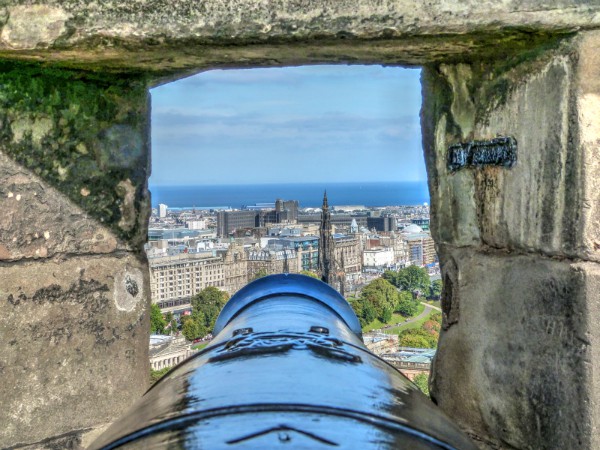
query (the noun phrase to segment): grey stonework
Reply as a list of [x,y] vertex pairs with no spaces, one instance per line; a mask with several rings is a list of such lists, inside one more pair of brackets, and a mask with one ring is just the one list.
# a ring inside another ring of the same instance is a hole
[[[600,94],[597,83],[599,66],[590,64],[600,47],[600,34],[589,31],[562,43],[559,47],[511,66],[504,62],[428,66],[423,73],[424,102],[422,120],[432,208],[432,233],[437,243],[445,285],[442,300],[444,326],[431,380],[432,398],[488,447],[513,449],[600,448],[595,431],[600,414],[597,408],[600,392],[594,374],[598,371],[596,311],[600,295],[600,263],[597,208],[600,203],[600,190],[589,188],[598,182],[598,148],[600,137],[597,117]],[[518,161],[513,168],[475,167],[451,173],[447,166],[448,145],[465,140],[491,139],[496,133],[513,136],[519,143]]]
[[[600,4],[591,0],[388,1],[312,0],[161,1],[5,0],[0,5],[0,300],[3,313],[0,319],[0,447],[59,448],[83,446],[142,393],[147,383],[148,285],[147,264],[142,254],[149,209],[149,109],[148,86],[212,68],[274,66],[323,63],[423,65],[423,138],[432,201],[432,229],[442,263],[444,327],[431,383],[434,400],[478,440],[484,449],[599,448],[600,348],[596,323],[600,292],[600,157],[600,51]],[[461,141],[493,139],[498,134],[517,139],[519,156],[515,167],[466,168],[451,174],[446,167],[448,146]]]
[[3,407],[0,413],[0,448],[15,445],[31,445],[35,448],[76,448],[86,434],[118,417],[146,388],[148,383],[149,273],[142,246],[146,239],[149,202],[146,179],[149,175],[148,96],[145,82],[137,77],[110,77],[3,62],[0,66],[0,249],[0,374],[0,397]]

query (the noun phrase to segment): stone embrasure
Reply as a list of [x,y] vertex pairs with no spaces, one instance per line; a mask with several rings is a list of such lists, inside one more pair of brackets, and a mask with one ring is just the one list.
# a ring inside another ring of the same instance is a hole
[[592,388],[591,344],[597,340],[597,327],[593,323],[588,300],[600,284],[600,265],[593,263],[571,263],[538,256],[508,256],[499,252],[482,252],[467,248],[443,247],[442,251],[445,275],[452,280],[452,294],[444,308],[455,312],[453,324],[441,336],[433,373],[432,396],[441,407],[467,429],[478,435],[507,444],[512,448],[597,448],[592,431],[594,412],[591,399],[595,394]]
[[0,266],[0,301],[3,311],[0,327],[1,344],[0,372],[4,381],[0,386],[0,395],[4,406],[0,411],[0,447],[37,442],[46,438],[93,427],[115,419],[146,389],[149,368],[147,340],[149,321],[146,311],[149,288],[147,266],[131,255],[119,257],[108,255],[96,257],[76,257],[61,261],[47,260]]
[[[485,246],[523,253],[540,253],[550,256],[600,261],[600,255],[593,229],[585,224],[598,220],[581,214],[589,209],[586,205],[600,201],[599,192],[592,194],[587,188],[590,178],[584,176],[583,170],[596,172],[593,154],[579,142],[579,128],[574,126],[581,111],[573,100],[572,91],[578,69],[576,56],[572,49],[575,41],[511,68],[504,61],[499,64],[443,65],[426,69],[423,76],[424,92],[423,123],[433,216],[432,231],[437,243],[464,246]],[[490,139],[498,135],[509,136],[517,139],[519,150],[516,164],[511,168],[490,167],[472,168],[451,173],[447,166],[448,148],[461,141]]]
[[22,0],[6,0],[0,8],[0,57],[57,63],[86,70],[130,72],[135,71],[174,76],[211,67],[290,65],[328,63],[421,64],[437,61],[460,61],[483,57],[502,58],[556,35],[600,27],[600,6],[572,0],[556,0],[550,5],[539,0],[525,2],[464,0],[459,3],[440,0],[430,2],[357,0],[266,1],[238,0],[229,2],[184,0],[143,0],[132,2],[109,0],[90,2],[79,0],[57,0],[33,5]]
[[[146,84],[140,80],[123,78],[84,78],[78,73],[37,68],[32,66],[2,64],[0,68],[0,152],[7,156],[51,185],[97,222],[110,230],[130,247],[141,248],[146,239],[146,223],[149,210],[147,189],[148,163],[148,125]],[[28,219],[24,216],[15,217],[20,205],[15,203],[16,197],[31,199],[33,203],[47,209],[48,204],[39,204],[44,191],[39,183],[25,182],[27,175],[21,174],[6,159],[2,159],[6,180],[0,188],[0,202],[8,206],[14,221],[9,229],[3,230],[19,240],[25,230],[19,228],[19,223]],[[112,241],[104,230],[83,240],[94,246],[93,241]],[[115,243],[106,242],[88,250],[101,252],[115,246]],[[46,230],[32,231],[25,241],[37,239]],[[62,200],[55,199],[53,206],[74,209]],[[54,228],[53,239],[66,232]],[[27,206],[27,214],[31,220],[35,212]],[[16,243],[9,240],[3,247],[14,247]],[[24,227],[31,229],[35,222]]]

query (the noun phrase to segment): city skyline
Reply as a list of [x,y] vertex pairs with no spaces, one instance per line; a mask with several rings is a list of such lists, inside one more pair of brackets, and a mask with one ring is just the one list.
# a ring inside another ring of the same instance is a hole
[[152,114],[153,170],[150,186],[300,183],[341,182],[412,181],[425,182],[426,176],[421,146],[419,115],[421,100],[419,70],[377,66],[304,66],[296,67],[260,69],[213,70],[152,89]]

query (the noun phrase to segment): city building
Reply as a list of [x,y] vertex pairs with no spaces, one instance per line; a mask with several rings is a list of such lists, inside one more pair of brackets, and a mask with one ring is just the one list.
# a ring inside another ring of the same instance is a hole
[[293,237],[270,239],[268,241],[268,246],[280,246],[286,249],[293,249],[301,254],[301,270],[316,271],[319,263],[318,257],[319,245],[319,237],[315,236],[302,236],[300,237]]
[[368,350],[379,356],[386,354],[398,352],[399,338],[398,334],[387,334],[380,332],[369,332],[364,334],[363,335],[363,341]]
[[247,280],[252,280],[262,272],[267,274],[286,273],[298,273],[302,270],[301,257],[300,253],[292,249],[272,250],[272,249],[249,250],[247,254]]
[[417,375],[422,374],[429,375],[431,368],[431,364],[436,352],[436,349],[431,349],[411,348],[401,347],[399,351],[380,355],[382,358],[400,371],[404,375],[412,381]]
[[435,263],[437,259],[434,242],[430,234],[425,232],[418,225],[411,225],[403,229],[401,234],[406,243],[409,261],[414,265],[425,266]]
[[158,335],[150,335],[149,355],[150,365],[153,370],[159,370],[174,366],[179,363],[188,358],[196,352],[192,350],[191,345],[183,337],[179,338],[175,338],[170,336]]
[[378,247],[380,248],[367,249],[363,250],[363,264],[365,269],[380,269],[391,266],[395,264],[395,256],[393,248],[389,247]]
[[325,191],[323,200],[319,243],[318,252],[318,262],[317,271],[323,281],[329,284],[344,295],[346,281],[353,281],[358,279],[362,271],[362,253],[360,243],[360,239],[354,235],[349,236],[338,234],[334,235],[332,231],[333,226],[331,220],[332,216],[329,210],[327,195]]
[[243,244],[239,241],[233,241],[225,251],[216,251],[223,257],[223,273],[224,277],[222,289],[232,295],[248,283],[248,263],[246,253]]
[[167,210],[168,206],[165,204],[159,204],[159,217],[161,218],[165,218],[167,214]]
[[186,222],[186,228],[193,230],[203,230],[207,228],[206,221],[207,220],[191,220]]
[[[369,218],[365,215],[333,214],[330,213],[330,218],[329,222],[336,227],[343,227],[349,229],[352,225],[354,220],[359,227],[367,227],[367,219]],[[321,219],[321,215],[317,213],[302,213],[298,215],[298,223],[306,224],[315,223],[320,223]]]
[[178,255],[153,258],[149,258],[150,274],[150,286],[152,303],[163,303],[168,300],[189,298],[208,286],[212,286],[223,289],[225,284],[223,258],[219,256],[208,256],[204,254],[183,253]]
[[217,215],[217,233],[220,237],[224,237],[228,236],[234,232],[251,228],[266,227],[270,224],[296,224],[298,216],[298,201],[294,200],[285,201],[278,198],[275,203],[259,203],[253,206],[246,206],[243,210],[227,211],[219,211]]
[[397,227],[397,219],[392,216],[378,216],[380,217],[369,216],[367,219],[367,227],[369,230],[373,230],[384,232],[396,231]]
[[259,212],[254,210],[235,210],[233,211],[218,211],[217,216],[217,235],[220,237],[225,237],[237,230],[241,230],[251,228],[259,227]]
[[339,234],[334,234],[334,251],[335,259],[339,269],[343,273],[346,280],[355,280],[359,277],[363,267],[363,261],[361,244],[358,236]]
[[430,218],[428,217],[422,217],[418,218],[415,218],[411,220],[412,223],[420,227],[425,231],[429,231],[430,227]]

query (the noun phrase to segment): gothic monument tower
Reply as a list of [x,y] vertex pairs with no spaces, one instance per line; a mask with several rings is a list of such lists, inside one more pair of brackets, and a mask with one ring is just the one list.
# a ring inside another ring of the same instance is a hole
[[318,272],[321,277],[321,280],[333,286],[335,283],[334,242],[332,233],[331,218],[331,214],[329,210],[326,191],[325,191],[323,200],[321,222],[318,257]]

